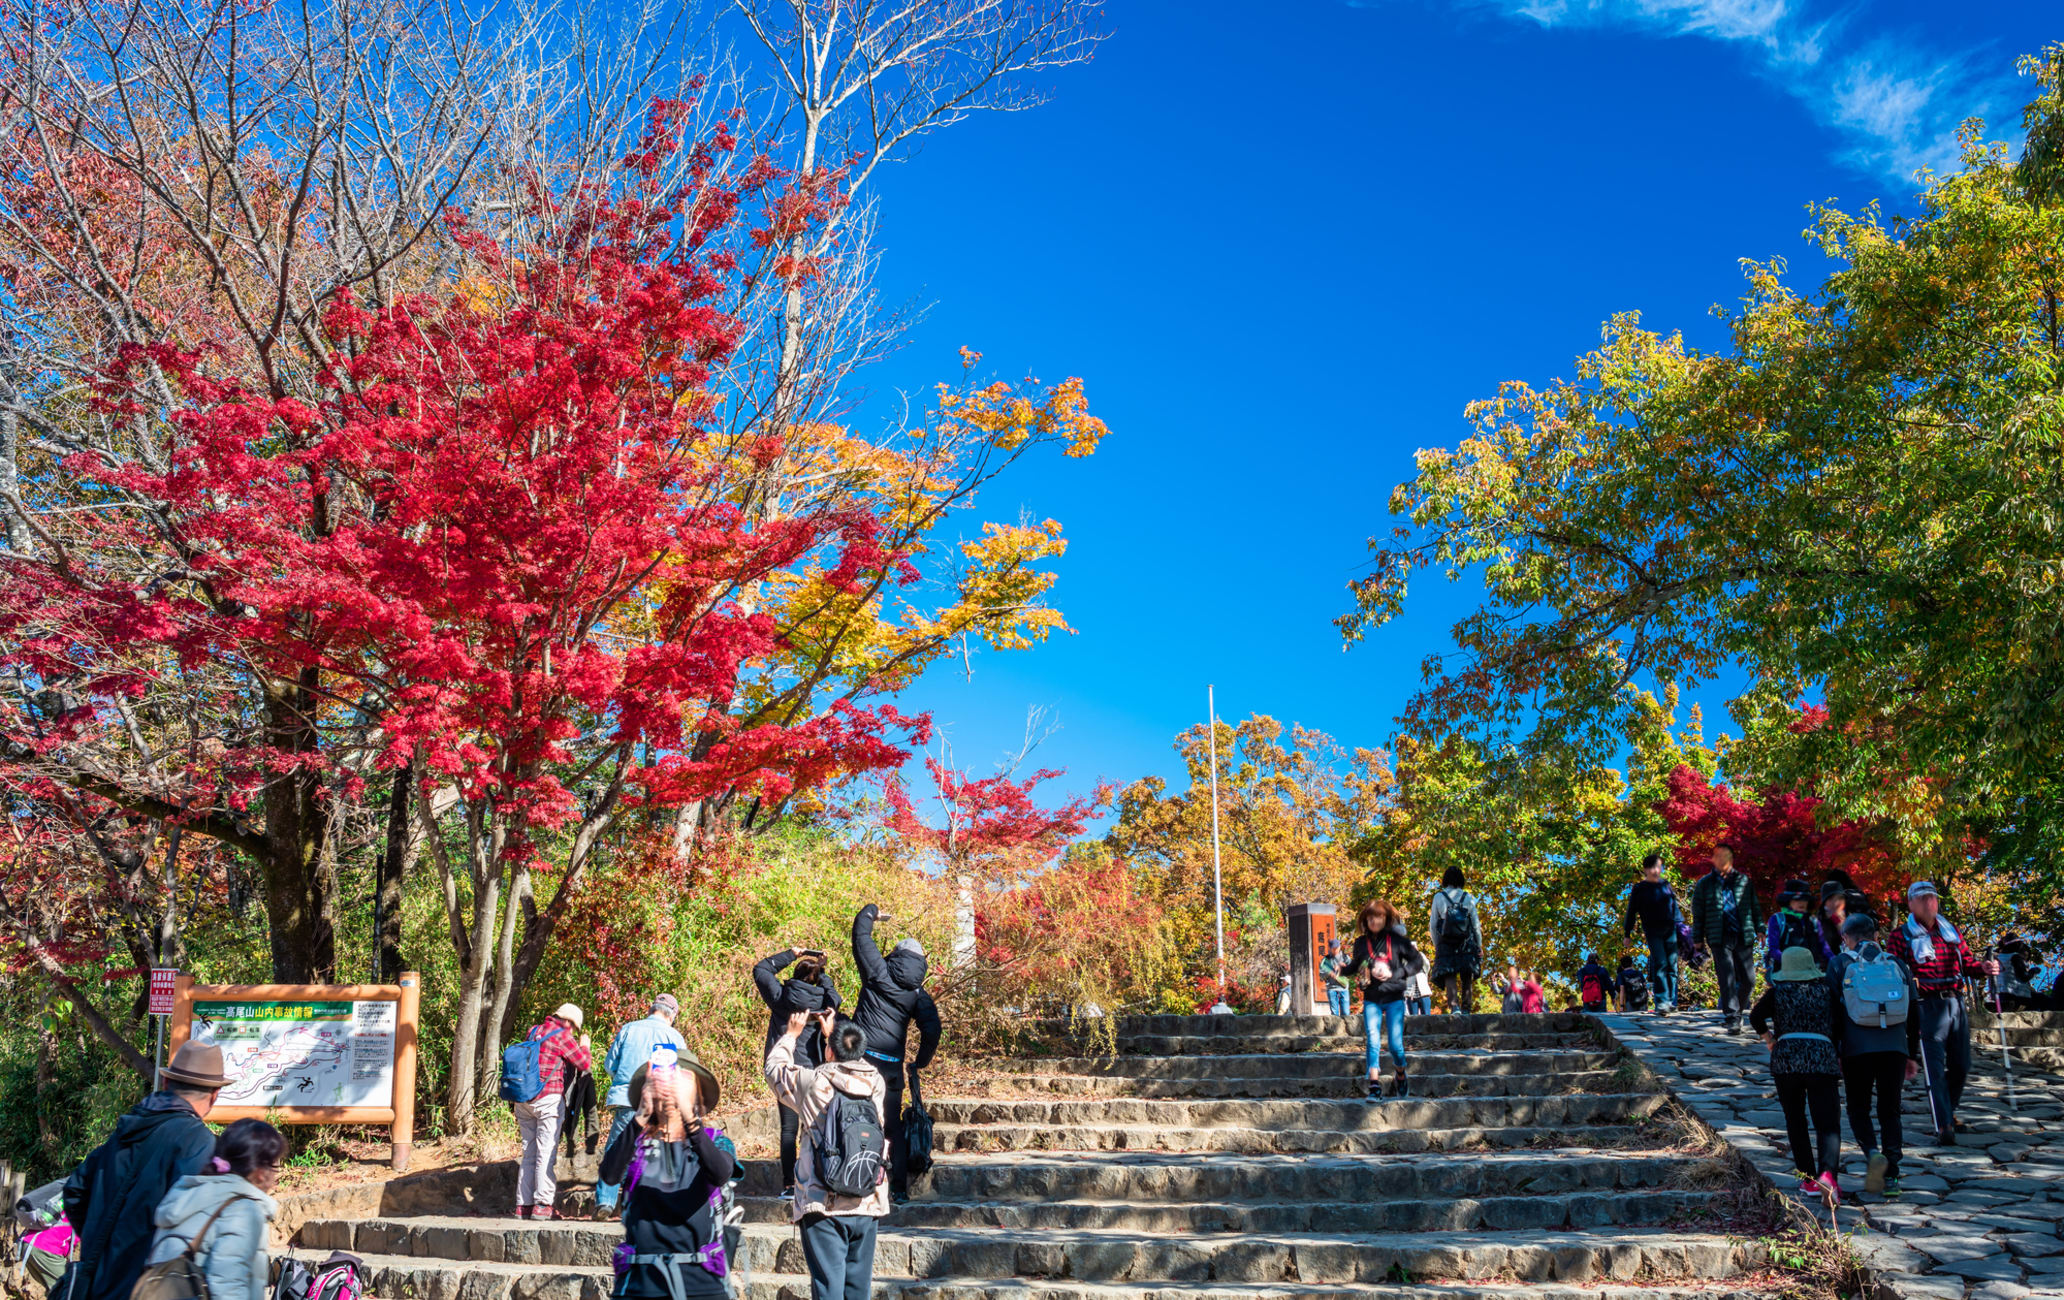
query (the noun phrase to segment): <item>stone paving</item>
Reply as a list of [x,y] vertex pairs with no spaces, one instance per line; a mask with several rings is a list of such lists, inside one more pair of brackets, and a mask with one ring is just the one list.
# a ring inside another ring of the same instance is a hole
[[[1954,1147],[1933,1144],[1925,1094],[1918,1079],[1907,1087],[1904,1109],[1903,1192],[1895,1202],[1861,1194],[1865,1162],[1843,1116],[1844,1204],[1837,1213],[1838,1225],[1878,1277],[1880,1296],[1930,1300],[2064,1300],[2064,1077],[2040,1066],[2054,1062],[2054,1053],[2040,1049],[2064,1034],[2064,1017],[2009,1016],[2002,1027],[1983,1017],[1973,1029],[1974,1068],[1958,1117],[1965,1124]],[[1641,1013],[1598,1017],[1616,1039],[1656,1072],[1681,1101],[1743,1153],[1778,1188],[1795,1197],[1797,1180],[1763,1044],[1745,1028],[1739,1036],[1726,1035],[1715,1012],[1686,1012],[1668,1016]],[[2011,1095],[1998,1044],[2000,1027],[2008,1028],[2013,1062]]]

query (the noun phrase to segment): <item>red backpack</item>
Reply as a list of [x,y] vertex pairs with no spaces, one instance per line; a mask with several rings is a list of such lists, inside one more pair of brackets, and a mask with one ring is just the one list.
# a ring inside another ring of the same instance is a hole
[[1587,1005],[1602,1005],[1607,999],[1607,985],[1601,974],[1594,969],[1587,969],[1582,973],[1581,988],[1581,999]]

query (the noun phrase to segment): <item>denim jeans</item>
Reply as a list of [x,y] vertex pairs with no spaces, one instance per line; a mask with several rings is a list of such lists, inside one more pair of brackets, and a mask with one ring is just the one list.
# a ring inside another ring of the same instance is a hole
[[1400,1072],[1405,1069],[1404,1035],[1405,1001],[1401,1000],[1380,1003],[1365,1000],[1363,1009],[1366,1068],[1369,1072],[1377,1072],[1380,1066],[1379,1037],[1386,1039],[1391,1056]]
[[1675,1008],[1677,997],[1677,936],[1673,933],[1657,937],[1648,937],[1648,959],[1647,974],[1657,1008]]
[[1350,1011],[1350,990],[1345,988],[1327,988],[1327,996],[1330,1010],[1334,1015],[1344,1017],[1348,1016]]
[[[609,1144],[613,1144],[620,1134],[631,1125],[636,1112],[627,1106],[611,1107],[612,1117],[607,1143],[604,1147],[605,1154]],[[602,1182],[598,1179],[595,1191],[598,1208],[608,1209],[616,1206],[622,1190],[620,1185]]]

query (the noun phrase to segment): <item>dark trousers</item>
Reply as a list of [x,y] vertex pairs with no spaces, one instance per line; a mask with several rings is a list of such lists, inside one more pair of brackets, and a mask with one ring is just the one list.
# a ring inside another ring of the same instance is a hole
[[780,1135],[779,1155],[782,1187],[785,1192],[794,1187],[798,1148],[799,1114],[783,1104],[779,1109]]
[[1464,1014],[1473,1012],[1475,995],[1476,975],[1473,970],[1450,971],[1441,977],[1437,985],[1443,996],[1443,1010],[1451,1014]]
[[1844,1058],[1843,1065],[1848,1116],[1853,1137],[1865,1152],[1879,1150],[1878,1133],[1872,1121],[1872,1103],[1875,1098],[1878,1126],[1881,1130],[1888,1177],[1898,1175],[1903,1143],[1900,1109],[1907,1057],[1899,1051],[1861,1053]]
[[885,1111],[883,1125],[889,1144],[890,1166],[890,1186],[892,1195],[900,1197],[908,1195],[908,1147],[902,1119],[902,1099],[905,1086],[905,1064],[882,1061],[870,1052],[866,1058],[882,1075],[886,1084]]
[[[1839,1169],[1841,1099],[1839,1078],[1834,1075],[1804,1074],[1775,1074],[1774,1078],[1778,1096],[1786,1117],[1788,1137],[1795,1165],[1803,1175],[1810,1176]],[[1810,1111],[1812,1136],[1818,1136],[1817,1150],[1809,1135],[1808,1122]]]
[[811,1282],[811,1300],[870,1300],[878,1221],[874,1217],[857,1215],[826,1215],[800,1226],[801,1244]]
[[1673,933],[1657,936],[1646,936],[1648,951],[1647,975],[1653,994],[1654,1004],[1658,1009],[1666,1007],[1674,1009],[1677,998],[1677,934]]
[[1966,1010],[1961,997],[1922,995],[1917,1007],[1923,1068],[1936,1133],[1949,1132],[1966,1083],[1970,1065],[1970,1028]]
[[1719,1007],[1725,1023],[1730,1026],[1738,1024],[1753,992],[1755,969],[1749,945],[1744,943],[1721,943],[1713,946],[1713,957],[1718,988]]

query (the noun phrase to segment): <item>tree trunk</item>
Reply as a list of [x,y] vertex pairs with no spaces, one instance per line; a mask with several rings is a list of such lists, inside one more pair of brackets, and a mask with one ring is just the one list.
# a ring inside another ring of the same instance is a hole
[[417,834],[411,818],[410,799],[414,776],[412,765],[395,771],[390,794],[385,846],[378,865],[375,901],[375,937],[380,983],[396,984],[404,967],[401,952],[404,885],[415,856]]
[[[280,775],[267,786],[263,801],[265,857],[260,863],[269,923],[275,982],[296,984],[333,983],[336,977],[334,867],[325,854],[333,811],[316,773],[296,768]],[[287,753],[314,754],[321,744],[313,723],[317,712],[315,669],[306,669],[292,688],[268,690],[266,728],[274,747]]]
[[473,1131],[476,1115],[478,1074],[482,1052],[482,1015],[488,979],[492,976],[495,945],[490,941],[499,903],[499,878],[491,876],[481,881],[474,901],[471,950],[461,972],[459,1001],[454,1016],[454,1034],[447,1086],[448,1121],[454,1134],[465,1135]]

